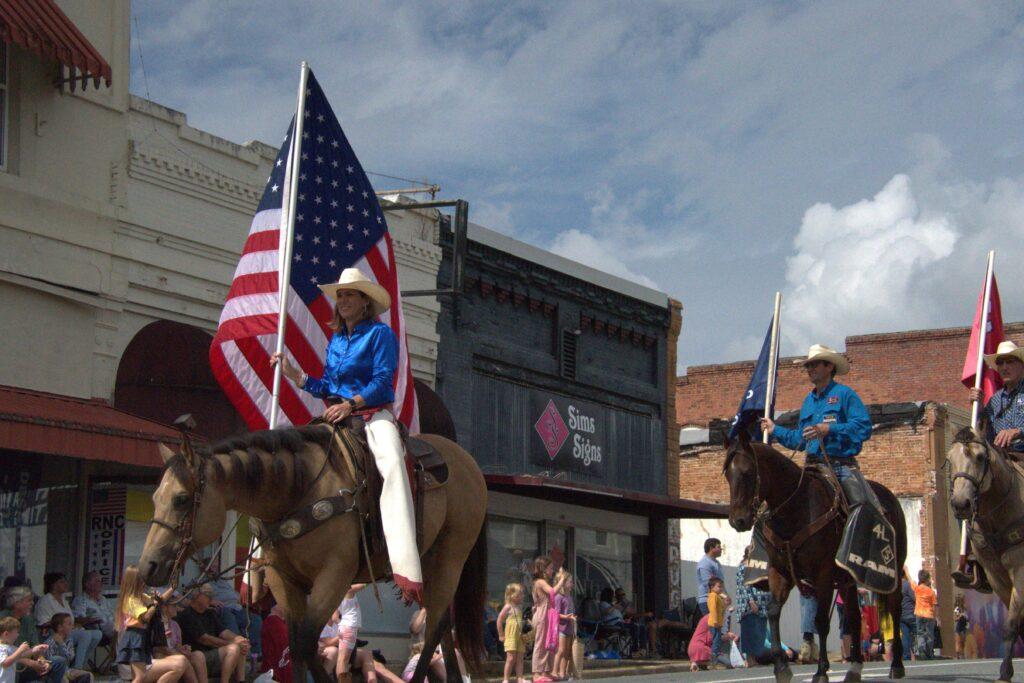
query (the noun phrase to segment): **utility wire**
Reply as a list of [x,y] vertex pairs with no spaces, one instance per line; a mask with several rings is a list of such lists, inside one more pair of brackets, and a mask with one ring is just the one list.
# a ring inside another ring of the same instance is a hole
[[[247,185],[254,185],[251,181],[232,176],[208,165],[191,155],[158,130],[154,121],[152,132],[141,141],[146,142],[153,134],[159,137],[184,157],[210,172],[232,181]],[[132,16],[135,27],[135,39],[141,72],[147,101],[153,102],[149,87],[148,78],[143,56],[142,34],[137,13],[133,11]],[[365,172],[370,175],[424,186],[424,191],[430,191],[432,185],[424,181],[411,179],[370,171]]]

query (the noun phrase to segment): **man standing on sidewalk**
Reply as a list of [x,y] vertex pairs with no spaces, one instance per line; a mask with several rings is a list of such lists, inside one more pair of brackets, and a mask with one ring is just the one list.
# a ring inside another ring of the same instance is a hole
[[724,582],[724,575],[720,564],[717,558],[721,556],[723,548],[720,540],[716,538],[708,538],[704,544],[705,555],[697,562],[696,571],[698,592],[697,603],[702,615],[709,614],[708,605],[709,581],[712,577],[717,577]]

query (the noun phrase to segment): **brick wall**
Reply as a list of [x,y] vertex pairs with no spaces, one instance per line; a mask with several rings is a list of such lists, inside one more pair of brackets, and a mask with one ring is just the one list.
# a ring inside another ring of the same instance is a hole
[[[846,337],[846,352],[852,370],[840,381],[854,387],[865,403],[930,401],[966,406],[966,390],[959,381],[969,340],[970,328],[963,327]],[[732,417],[753,371],[754,360],[733,363],[691,367],[677,381],[677,417],[680,425],[706,426],[711,419]],[[779,383],[776,400],[778,412],[799,408],[810,387],[804,371],[793,363],[798,358],[782,358],[780,362]],[[1024,321],[1006,325],[1007,338],[1024,345]]]

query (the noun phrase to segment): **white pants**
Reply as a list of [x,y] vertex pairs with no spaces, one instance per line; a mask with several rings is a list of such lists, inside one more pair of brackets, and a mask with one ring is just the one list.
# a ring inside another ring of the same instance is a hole
[[394,417],[388,410],[380,410],[368,421],[366,427],[367,441],[383,480],[383,486],[380,500],[382,524],[395,583],[400,588],[407,599],[419,601],[423,581],[419,554],[416,544],[414,507],[404,459],[404,451]]

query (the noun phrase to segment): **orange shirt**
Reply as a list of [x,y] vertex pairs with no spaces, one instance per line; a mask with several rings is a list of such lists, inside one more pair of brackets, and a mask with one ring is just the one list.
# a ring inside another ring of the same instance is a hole
[[935,610],[937,599],[935,591],[929,586],[921,584],[912,584],[915,594],[916,599],[915,610],[915,616],[923,618],[935,619]]
[[714,592],[709,592],[708,597],[708,608],[709,612],[708,619],[708,624],[709,628],[722,628],[725,623],[725,602],[722,595]]

